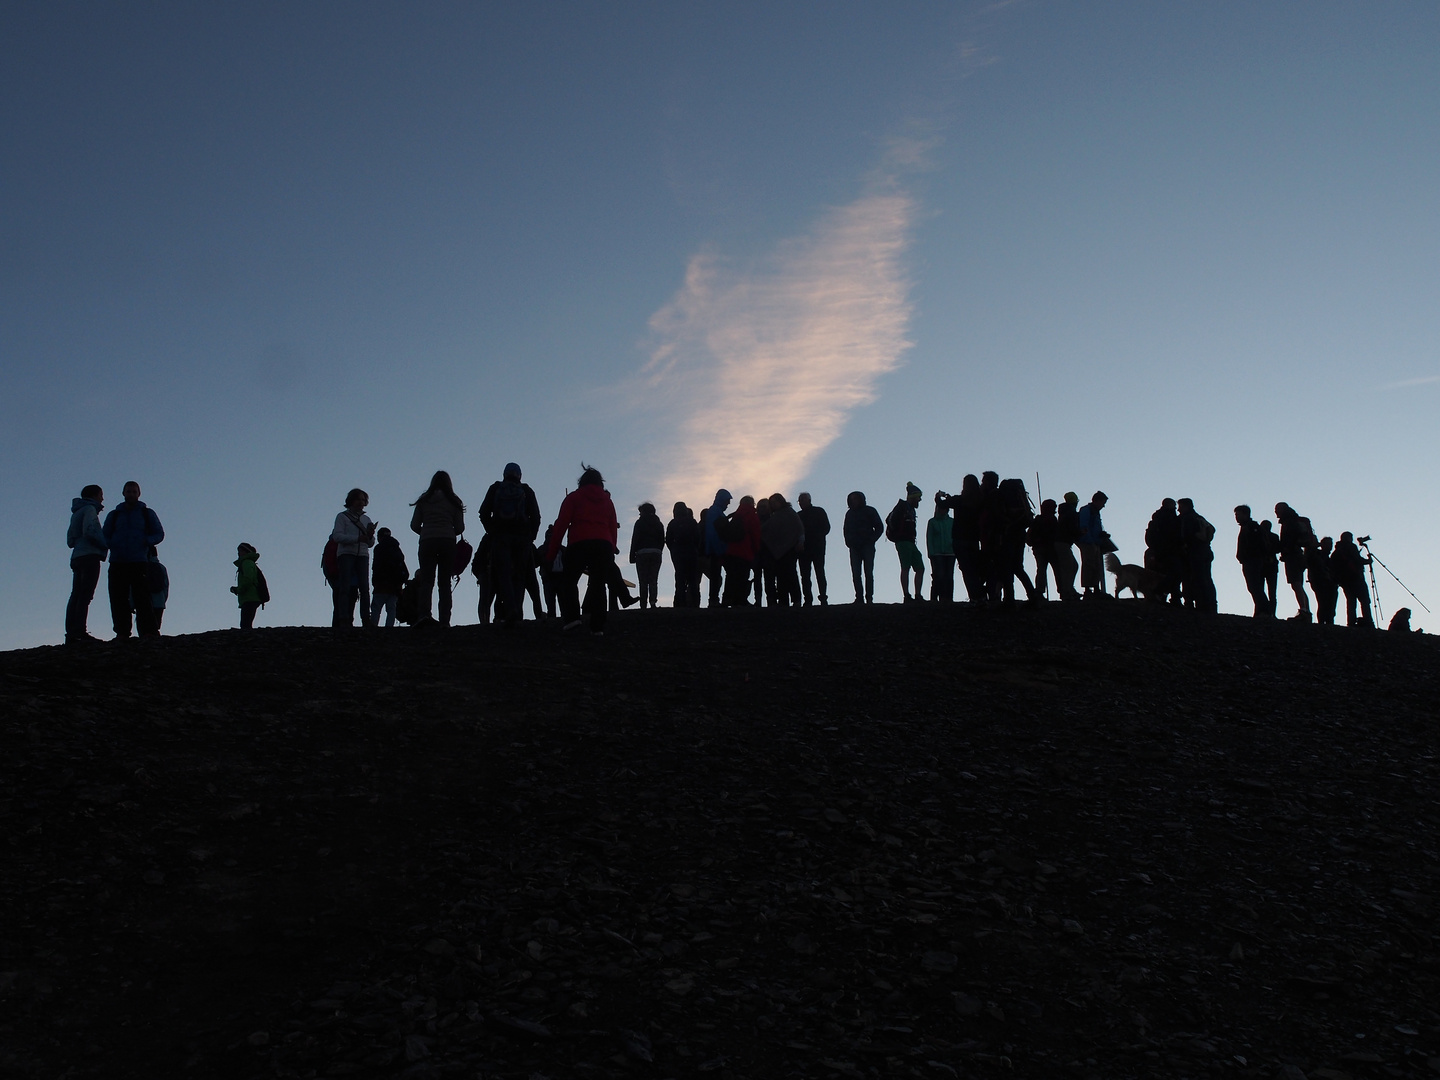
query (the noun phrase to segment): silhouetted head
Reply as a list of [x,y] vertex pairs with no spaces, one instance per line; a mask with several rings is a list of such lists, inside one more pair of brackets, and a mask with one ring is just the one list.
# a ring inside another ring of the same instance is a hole
[[911,482],[907,482],[906,489],[906,501],[913,506],[918,505],[922,497],[922,490]]
[[656,509],[653,504],[647,501],[640,504],[638,508],[639,513],[643,516],[656,516]]
[[1078,494],[1072,490],[1064,494],[1063,499],[1064,502],[1072,507],[1078,506]]
[[691,516],[691,512],[687,505],[682,501],[675,503],[672,508],[672,516],[677,518]]
[[732,500],[732,494],[726,489],[722,488],[717,490],[713,505],[723,510]]
[[1252,515],[1251,508],[1245,504],[1235,506],[1234,510],[1235,520],[1241,524],[1252,520]]
[[248,554],[258,554],[257,550],[251,545],[242,541],[237,547],[237,554],[243,557]]
[[1388,629],[1392,631],[1407,632],[1411,632],[1410,622],[1412,611],[1407,607],[1397,610],[1390,621]]
[[125,483],[122,489],[122,493],[124,500],[128,503],[133,503],[139,500],[141,492],[140,485],[136,482],[132,480]]
[[582,462],[582,473],[578,481],[578,486],[596,485],[603,486],[604,482],[603,476],[599,470],[593,467],[587,465]]
[[447,471],[438,470],[433,474],[429,486],[419,499],[423,499],[436,492],[443,494],[450,502],[463,509],[463,505],[454,491],[451,478]]
[[1331,553],[1334,543],[1333,538],[1326,536],[1320,542],[1320,548],[1323,553],[1327,555]]
[[[1167,497],[1162,500],[1161,509],[1168,511],[1174,511],[1177,505],[1176,500]],[[1182,503],[1188,500],[1181,500]]]
[[1274,512],[1277,519],[1283,524],[1292,516],[1296,516],[1294,511],[1284,502],[1278,502],[1274,508]]
[[1103,508],[1108,502],[1108,496],[1102,491],[1096,491],[1092,496],[1090,503],[1094,506]]
[[505,465],[502,475],[504,480],[518,482],[522,479],[522,471],[520,467],[517,463],[511,462]]
[[377,534],[378,538],[382,540],[387,539],[393,535],[391,530],[387,527],[382,527],[378,529]]
[[347,493],[344,506],[348,509],[362,509],[368,505],[369,499],[368,494],[363,489],[353,488]]
[[788,501],[782,493],[772,493],[768,500],[771,506],[772,511],[788,505]]
[[857,509],[866,505],[866,498],[863,492],[857,491],[853,491],[847,495],[847,506],[851,509]]
[[1053,516],[1057,510],[1057,505],[1054,499],[1044,499],[1041,504],[1041,513],[1045,516]]
[[799,504],[803,509],[807,509],[811,508],[812,504],[811,494],[808,492],[801,492],[798,497]]
[[103,489],[98,485],[91,484],[84,487],[81,492],[81,498],[94,500],[98,502],[103,502]]
[[1341,533],[1340,540],[1341,543],[1353,543],[1354,540],[1353,533],[1346,531]]
[[1266,519],[1261,522],[1261,529],[1266,532],[1273,532],[1273,523],[1268,519]]
[[987,470],[982,473],[981,480],[981,486],[985,488],[998,488],[999,476],[996,472]]
[[973,474],[966,474],[962,481],[961,494],[972,495],[979,489],[979,479]]
[[1193,500],[1186,498],[1181,498],[1178,502],[1178,507],[1180,511],[1185,512],[1193,511],[1194,507]]
[[756,505],[754,498],[749,495],[741,497],[739,504],[739,508],[743,509],[747,508],[751,509],[755,509]]

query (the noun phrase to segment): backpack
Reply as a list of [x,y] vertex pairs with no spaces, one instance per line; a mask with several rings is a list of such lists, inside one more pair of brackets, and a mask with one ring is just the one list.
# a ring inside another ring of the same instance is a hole
[[893,542],[914,540],[914,536],[905,535],[911,531],[907,513],[909,505],[906,500],[900,500],[887,517],[885,523],[885,538]]
[[499,484],[492,506],[492,513],[496,522],[502,526],[516,526],[526,523],[526,503],[524,487],[521,483],[507,480]]
[[168,586],[168,575],[163,565],[158,562],[146,562],[146,571],[147,588],[152,593],[164,592]]
[[263,572],[258,566],[255,567],[256,573],[256,587],[259,600],[262,607],[270,601],[271,597],[267,582]]
[[717,522],[717,532],[721,540],[727,543],[742,543],[746,538],[746,531],[744,522],[737,513]]
[[450,569],[450,576],[458,581],[466,569],[471,566],[473,547],[461,537],[456,544]]
[[402,585],[396,605],[396,618],[401,622],[408,625],[413,624],[419,620],[419,587],[416,579],[411,579]]
[[1033,514],[1031,502],[1023,480],[1018,478],[1001,480],[998,489],[996,506],[1009,518],[1016,518],[1028,522]]
[[326,583],[333,587],[338,576],[338,544],[333,538],[326,541],[322,554],[321,567]]

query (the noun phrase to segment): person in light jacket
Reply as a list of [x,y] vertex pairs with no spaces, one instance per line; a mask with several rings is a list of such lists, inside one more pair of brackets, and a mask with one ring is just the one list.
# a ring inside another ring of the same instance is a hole
[[344,510],[337,514],[330,538],[336,543],[337,567],[332,584],[334,605],[332,627],[353,627],[356,603],[359,599],[362,624],[366,627],[374,626],[369,599],[369,553],[374,541],[376,525],[365,513],[369,498],[365,491],[356,487],[347,493]]
[[431,587],[438,582],[439,600],[439,627],[448,627],[451,622],[452,604],[451,585],[456,539],[465,531],[464,504],[454,492],[449,472],[441,470],[434,473],[428,489],[414,502],[410,529],[420,537],[416,578],[419,591],[420,625],[434,627],[437,623],[431,612]]
[[96,642],[100,640],[87,633],[88,611],[100,578],[100,569],[109,548],[100,523],[99,514],[104,507],[102,489],[97,485],[86,485],[79,497],[72,500],[71,518],[67,532],[67,544],[71,551],[72,589],[65,615],[65,643],[72,645]]

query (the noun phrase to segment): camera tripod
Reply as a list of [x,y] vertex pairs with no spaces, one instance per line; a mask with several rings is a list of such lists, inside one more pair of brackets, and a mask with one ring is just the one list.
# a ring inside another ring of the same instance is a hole
[[1368,535],[1363,537],[1357,537],[1355,543],[1365,551],[1368,560],[1367,567],[1369,573],[1371,593],[1374,603],[1377,626],[1383,620],[1378,591],[1378,585],[1373,566],[1378,563],[1415,601],[1421,607],[1428,613],[1432,612],[1387,565],[1374,554],[1369,545],[1371,537]]

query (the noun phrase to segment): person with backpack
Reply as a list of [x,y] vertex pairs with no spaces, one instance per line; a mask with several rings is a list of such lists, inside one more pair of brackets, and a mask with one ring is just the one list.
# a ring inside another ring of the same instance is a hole
[[868,504],[864,492],[852,491],[847,497],[847,512],[843,521],[842,534],[849,552],[856,604],[873,604],[875,544],[884,535],[885,527],[877,510]]
[[724,536],[727,529],[726,511],[732,499],[732,495],[727,489],[722,488],[717,490],[711,506],[702,511],[700,519],[702,572],[708,580],[708,608],[715,609],[722,606],[721,591],[723,576],[723,561],[729,543]]
[[[464,504],[454,491],[448,471],[439,470],[434,473],[427,489],[412,505],[411,531],[419,536],[417,580],[419,608],[417,626],[449,628],[452,616],[452,581],[457,540],[465,531]],[[439,614],[438,623],[432,614],[432,587],[438,584]]]
[[332,579],[333,605],[332,628],[353,627],[355,608],[358,599],[362,625],[368,627],[374,626],[369,599],[369,552],[374,543],[376,524],[364,513],[369,501],[368,492],[355,487],[347,493],[343,510],[337,514],[330,538],[335,546],[335,565]]
[[1334,542],[1332,537],[1323,537],[1312,553],[1307,568],[1308,583],[1316,599],[1316,624],[1333,626],[1335,622],[1339,590],[1331,565]]
[[1102,491],[1096,491],[1089,502],[1077,512],[1076,523],[1081,533],[1079,539],[1081,584],[1084,597],[1088,599],[1108,599],[1103,561],[1103,555],[1116,549],[1103,527],[1101,512],[1108,502],[1108,496]]
[[1263,526],[1254,520],[1250,506],[1245,503],[1234,507],[1234,514],[1239,530],[1236,549],[1236,559],[1241,564],[1243,576],[1254,605],[1253,618],[1274,618],[1276,614],[1276,587],[1278,575],[1278,540],[1269,527],[1271,522],[1266,521]]
[[377,538],[372,561],[372,589],[371,620],[374,625],[379,625],[381,611],[385,612],[386,620],[385,627],[394,627],[400,595],[410,575],[402,547],[389,528],[380,528],[377,532]]
[[953,530],[954,522],[948,511],[948,493],[938,491],[934,497],[935,507],[934,514],[927,524],[927,553],[931,566],[931,601],[954,602],[954,574],[956,562],[953,543]]
[[[924,561],[916,543],[918,535],[917,508],[922,496],[921,489],[907,481],[905,497],[898,501],[885,520],[885,535],[895,546],[900,566],[900,580],[904,602],[923,600]],[[909,587],[911,570],[914,574],[915,590],[913,599]]]
[[240,612],[240,629],[253,629],[255,616],[259,608],[269,601],[269,591],[263,575],[258,566],[258,550],[250,544],[243,542],[237,546],[237,558],[234,562],[236,569],[236,584],[229,589],[236,596]]
[[664,538],[665,547],[669,551],[675,578],[673,606],[679,608],[698,608],[700,604],[699,584],[700,580],[699,564],[701,540],[700,528],[691,509],[683,501],[674,503],[671,522],[666,526]]
[[582,626],[578,581],[582,573],[588,578],[583,610],[587,614],[592,635],[603,636],[608,609],[607,587],[616,569],[618,521],[612,499],[605,489],[603,476],[599,470],[583,464],[577,488],[565,497],[551,531],[545,554],[546,560],[553,566],[568,535],[563,562],[557,570],[564,631]]
[[100,579],[100,570],[109,548],[98,515],[104,507],[103,491],[99,485],[84,486],[79,497],[72,499],[71,517],[67,531],[67,545],[71,550],[72,590],[66,607],[64,640],[67,645],[94,643],[100,640],[88,633],[88,611]]
[[[1365,569],[1372,564],[1371,556],[1362,555],[1352,533],[1347,531],[1342,533],[1331,557],[1331,566],[1333,577],[1345,596],[1347,613],[1347,627],[1358,626],[1374,629],[1369,591],[1365,576]],[[1357,619],[1357,605],[1360,612]]]
[[[797,513],[800,518],[805,537],[804,546],[800,553],[797,568],[802,589],[804,606],[809,608],[817,597],[821,606],[828,606],[828,592],[825,565],[826,540],[832,528],[826,510],[814,505],[810,492],[801,492],[798,497],[799,507]],[[812,571],[815,579],[813,592],[811,579]]]
[[658,606],[658,580],[665,547],[665,525],[660,519],[654,505],[648,501],[638,505],[639,516],[632,528],[632,537],[629,552],[629,562],[636,566],[641,610],[647,607],[653,610]]
[[1284,564],[1286,579],[1296,598],[1298,611],[1290,620],[1307,623],[1312,621],[1311,605],[1305,590],[1305,579],[1311,552],[1319,544],[1309,519],[1300,515],[1284,502],[1275,505],[1276,518],[1280,526],[1280,561]]
[[945,506],[953,512],[952,541],[958,567],[970,602],[980,602],[987,598],[988,592],[982,557],[980,528],[981,494],[980,479],[973,474],[965,474],[959,494],[947,495]]
[[997,484],[992,521],[998,534],[992,595],[997,593],[1002,603],[1013,604],[1015,579],[1019,579],[1025,589],[1027,600],[1034,602],[1037,598],[1035,587],[1024,565],[1025,538],[1033,514],[1030,499],[1022,479],[1009,478]]
[[1042,501],[1039,515],[1034,518],[1026,532],[1026,541],[1036,562],[1035,593],[1038,598],[1048,597],[1048,577],[1053,574],[1057,592],[1063,600],[1075,599],[1073,584],[1067,583],[1058,560],[1056,547],[1060,533],[1056,502],[1051,498]]
[[124,501],[107,516],[102,527],[102,534],[108,549],[110,561],[109,596],[116,640],[128,640],[132,633],[132,613],[139,637],[158,637],[161,631],[156,621],[148,568],[150,551],[164,539],[164,530],[155,512],[140,500],[141,489],[138,483],[129,480],[122,489]]
[[508,626],[519,624],[522,614],[522,590],[527,583],[523,579],[517,580],[517,571],[528,570],[534,543],[542,523],[537,499],[530,486],[522,482],[522,472],[518,463],[510,462],[503,467],[502,478],[489,487],[478,512],[487,536],[491,538],[490,567],[495,591],[500,600],[499,617]]
[[1057,583],[1060,587],[1062,598],[1066,600],[1077,599],[1081,596],[1075,589],[1075,580],[1079,568],[1074,551],[1074,546],[1082,535],[1078,512],[1078,495],[1072,491],[1065,493],[1061,502],[1057,507],[1057,536],[1054,547],[1054,565]]
[[1183,594],[1185,606],[1211,615],[1218,612],[1217,596],[1212,574],[1213,554],[1211,543],[1215,534],[1214,526],[1196,511],[1192,499],[1182,497],[1177,503],[1180,547],[1184,567]]

